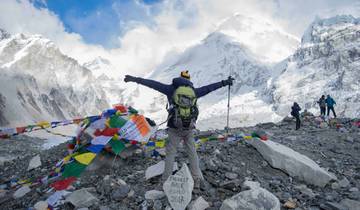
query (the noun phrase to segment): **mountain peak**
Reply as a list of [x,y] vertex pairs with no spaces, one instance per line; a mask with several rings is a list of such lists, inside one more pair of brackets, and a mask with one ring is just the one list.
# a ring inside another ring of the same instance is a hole
[[262,17],[245,16],[241,14],[235,14],[230,17],[225,19],[220,23],[215,31],[220,32],[233,38],[251,50],[253,54],[257,55],[259,58],[265,62],[269,62],[271,63],[280,61],[286,58],[292,54],[300,43],[300,39],[297,37],[288,33],[279,26],[275,24],[269,19]]
[[311,43],[316,43],[320,42],[338,31],[351,27],[360,27],[360,18],[356,18],[351,15],[338,15],[333,17],[327,18],[321,18],[317,16],[315,19],[306,30],[302,38],[302,44]]

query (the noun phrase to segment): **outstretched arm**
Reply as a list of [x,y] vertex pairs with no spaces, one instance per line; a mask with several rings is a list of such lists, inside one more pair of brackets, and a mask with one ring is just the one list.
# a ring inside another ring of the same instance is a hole
[[233,79],[230,75],[227,80],[223,80],[219,82],[208,85],[198,88],[195,89],[195,92],[198,98],[199,98],[206,95],[207,94],[220,88],[228,85],[231,86],[233,85],[234,77]]
[[227,86],[225,85],[224,85],[223,81],[219,81],[221,82],[218,82],[208,85],[197,88],[195,88],[195,91],[197,98],[203,97],[204,96],[211,92],[216,90],[222,87]]
[[172,86],[170,85],[164,84],[154,80],[140,78],[138,77],[134,77],[127,75],[126,74],[124,81],[127,82],[135,82],[137,83],[153,89],[166,95],[167,95],[171,94],[171,90]]

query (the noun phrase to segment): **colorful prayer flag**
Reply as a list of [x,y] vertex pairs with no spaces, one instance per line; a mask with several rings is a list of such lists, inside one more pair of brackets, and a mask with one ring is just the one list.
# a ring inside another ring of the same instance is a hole
[[80,163],[85,165],[89,165],[92,161],[95,158],[96,154],[91,152],[85,152],[87,153],[83,153],[76,156],[73,158],[76,160]]

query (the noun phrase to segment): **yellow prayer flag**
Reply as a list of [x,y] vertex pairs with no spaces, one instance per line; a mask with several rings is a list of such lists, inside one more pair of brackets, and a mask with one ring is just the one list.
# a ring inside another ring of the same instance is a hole
[[200,141],[202,143],[206,143],[208,140],[208,138],[201,138]]
[[253,138],[251,137],[253,136],[244,136],[244,139],[248,140]]
[[85,153],[78,155],[74,157],[76,161],[77,160],[80,163],[86,165],[90,164],[93,159],[94,159],[96,155],[95,153],[88,152],[86,153]]
[[50,123],[45,121],[40,121],[42,122],[38,122],[37,125],[38,126],[42,127],[47,128],[51,127],[51,124]]
[[165,147],[165,141],[161,140],[163,141],[156,141],[155,144],[156,147],[161,148]]

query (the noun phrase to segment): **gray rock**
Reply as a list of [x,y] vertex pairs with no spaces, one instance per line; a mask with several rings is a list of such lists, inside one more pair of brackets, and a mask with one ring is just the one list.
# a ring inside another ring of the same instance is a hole
[[231,180],[236,179],[238,176],[238,174],[229,172],[227,172],[225,173],[225,177],[226,177]]
[[340,187],[340,185],[336,182],[335,182],[331,184],[331,188],[334,190],[341,188]]
[[99,209],[102,210],[109,210],[111,209],[107,206],[100,206]]
[[163,191],[153,190],[149,190],[151,191],[147,191],[145,194],[145,199],[152,200],[163,199],[161,198],[165,197],[165,193]]
[[323,187],[331,180],[336,180],[335,175],[331,174],[323,169],[311,159],[281,144],[270,141],[272,140],[262,141],[255,138],[248,141],[251,145],[257,149],[264,158],[272,167],[277,168],[283,170],[291,176],[296,177],[307,182],[308,183]]
[[37,210],[47,210],[48,208],[48,203],[44,201],[40,201],[38,202],[34,205],[34,208]]
[[310,198],[314,198],[316,196],[311,189],[307,188],[307,186],[305,185],[298,185],[300,186],[296,186],[295,189],[298,189],[301,193],[310,197]]
[[22,186],[22,187],[15,191],[15,193],[13,195],[14,198],[17,199],[22,197],[31,191],[31,189],[27,186]]
[[184,163],[181,169],[176,174],[169,176],[169,177],[166,181],[163,186],[164,191],[172,208],[175,210],[184,210],[191,200],[193,187],[194,187],[194,181],[190,172],[186,164]]
[[320,207],[323,210],[348,210],[350,209],[346,209],[348,208],[338,203],[330,202],[326,202],[328,203],[321,204]]
[[360,210],[360,202],[358,201],[347,199],[345,199],[341,201],[340,204],[346,207],[350,210]]
[[128,197],[128,193],[130,192],[130,187],[127,185],[120,185],[117,189],[113,190],[112,195],[111,194],[112,198],[113,199],[119,201],[127,197]]
[[220,210],[235,210],[239,209],[256,210],[280,210],[280,203],[277,197],[265,189],[260,187],[260,183],[256,182],[246,181],[243,186],[251,189],[244,191],[226,200],[222,204]]
[[[160,161],[160,162],[147,168],[145,172],[145,176],[146,180],[147,180],[160,175],[163,174],[165,167],[165,161]],[[178,166],[176,161],[174,164],[173,172],[174,171],[178,170]]]
[[358,188],[354,187],[352,188],[350,188],[349,191],[352,192],[358,192],[360,190]]
[[188,208],[188,210],[204,210],[210,207],[209,203],[202,197],[200,197],[202,196],[198,197],[195,201],[191,202]]
[[41,166],[41,162],[40,155],[37,155],[31,159],[28,166],[28,170],[27,168],[28,171],[39,167]]
[[66,201],[69,202],[75,206],[76,208],[89,207],[93,205],[98,202],[98,199],[90,193],[85,189],[81,189],[73,192],[66,198]]
[[346,177],[345,177],[340,181],[338,183],[341,188],[345,188],[349,186],[350,183]]
[[161,200],[155,200],[154,203],[153,208],[154,210],[157,209],[155,210],[160,209],[158,210],[162,209],[163,205]]
[[358,191],[354,191],[356,192],[351,192],[348,197],[351,199],[359,200],[360,198],[360,192]]

